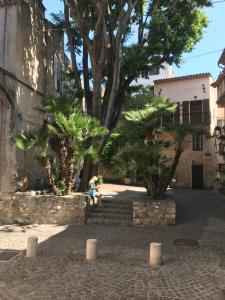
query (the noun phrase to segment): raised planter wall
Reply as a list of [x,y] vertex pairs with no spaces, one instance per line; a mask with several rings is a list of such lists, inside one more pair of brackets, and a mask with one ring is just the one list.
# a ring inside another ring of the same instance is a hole
[[90,212],[89,196],[81,193],[76,193],[69,196],[65,196],[61,197],[53,195],[32,195],[32,193],[27,192],[25,193],[17,193],[9,195],[0,195],[0,222],[6,224],[18,223],[23,224],[30,224],[34,223],[41,224],[85,224],[88,216]]
[[174,201],[170,200],[163,200],[161,201],[134,201],[133,204],[133,225],[136,226],[145,226],[166,225],[176,225],[176,205]]

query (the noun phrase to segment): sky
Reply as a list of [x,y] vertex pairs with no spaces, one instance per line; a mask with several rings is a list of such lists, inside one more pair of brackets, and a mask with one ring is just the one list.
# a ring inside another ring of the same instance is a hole
[[[216,79],[221,69],[219,68],[217,63],[222,51],[225,47],[225,0],[222,2],[214,3],[214,6],[205,10],[209,20],[209,25],[207,29],[205,29],[203,37],[201,41],[197,43],[194,50],[190,53],[183,55],[183,63],[179,67],[173,66],[173,71],[175,76],[179,76],[200,73],[209,72]],[[43,4],[44,4],[47,10],[46,14],[47,18],[51,12],[56,12],[63,8],[63,3],[59,0],[43,0]],[[213,0],[216,2],[222,0]]]

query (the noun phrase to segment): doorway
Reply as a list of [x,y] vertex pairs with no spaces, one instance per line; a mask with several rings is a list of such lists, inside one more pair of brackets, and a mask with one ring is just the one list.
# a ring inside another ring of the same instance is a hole
[[203,165],[192,165],[192,189],[203,189],[204,185],[204,180],[203,169]]

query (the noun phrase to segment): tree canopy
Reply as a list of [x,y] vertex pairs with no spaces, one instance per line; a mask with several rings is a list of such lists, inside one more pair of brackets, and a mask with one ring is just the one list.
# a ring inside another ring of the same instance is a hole
[[88,0],[64,0],[64,24],[68,37],[68,44],[71,56],[73,73],[77,90],[84,93],[88,112],[101,120],[102,124],[106,125],[109,129],[113,129],[117,124],[126,93],[132,81],[141,76],[147,78],[151,70],[157,66],[161,66],[163,62],[180,64],[183,53],[191,51],[197,42],[202,36],[203,30],[207,25],[207,19],[201,8],[209,6],[212,1],[204,0],[135,0],[115,1],[107,0],[98,0],[94,1]]
[[[97,0],[64,0],[64,12],[53,16],[57,27],[61,26],[65,29],[68,39],[68,48],[71,58],[71,76],[74,81],[73,92],[85,101],[85,108],[87,113],[97,118],[103,126],[109,129],[109,133],[117,126],[126,97],[132,82],[140,77],[147,78],[153,68],[160,67],[165,63],[180,65],[183,52],[190,52],[203,35],[204,28],[208,26],[207,18],[202,9],[211,5],[211,1],[207,0]],[[103,150],[107,137],[103,137],[99,147],[99,154]],[[91,168],[82,174],[87,178],[91,176]]]

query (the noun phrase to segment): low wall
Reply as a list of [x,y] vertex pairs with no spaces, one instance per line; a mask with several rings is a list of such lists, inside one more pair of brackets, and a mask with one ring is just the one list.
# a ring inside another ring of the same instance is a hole
[[4,224],[10,224],[14,223],[25,224],[30,224],[34,223],[41,224],[73,224],[71,223],[80,224],[85,224],[90,211],[90,207],[89,196],[81,193],[75,193],[69,196],[41,195],[33,195],[31,192],[21,193],[20,192],[9,195],[0,195],[0,222]]
[[136,226],[142,226],[167,225],[176,225],[176,205],[174,201],[170,200],[163,200],[161,201],[134,201],[133,204],[133,225]]

